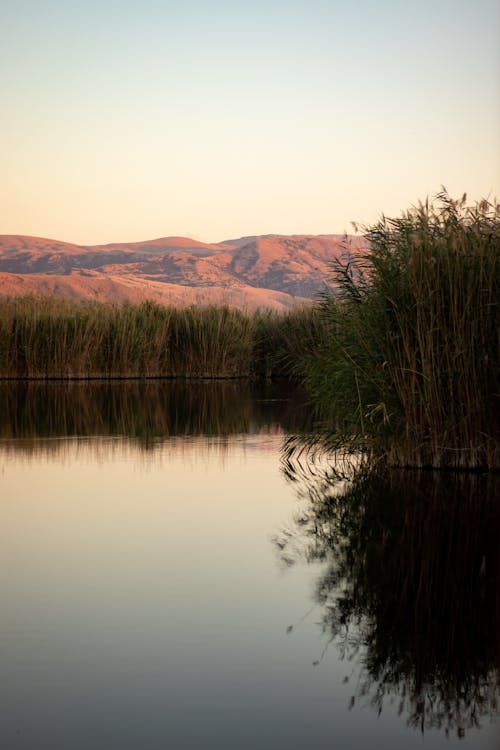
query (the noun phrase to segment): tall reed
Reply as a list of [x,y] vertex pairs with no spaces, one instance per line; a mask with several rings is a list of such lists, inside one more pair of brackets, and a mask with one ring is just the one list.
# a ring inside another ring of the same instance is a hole
[[483,201],[471,207],[442,193],[435,204],[421,204],[395,219],[384,218],[366,232],[370,247],[367,253],[335,266],[334,273],[339,289],[338,297],[324,296],[319,306],[326,326],[331,336],[317,357],[310,357],[302,371],[320,409],[331,442],[365,448],[375,456],[384,456],[391,464],[440,467],[483,468],[500,467],[499,429],[500,421],[500,206]]
[[289,313],[263,312],[248,314],[229,307],[194,307],[182,308],[166,307],[149,301],[138,305],[125,304],[121,306],[81,303],[63,299],[26,297],[0,300],[0,377],[26,378],[117,377],[137,376],[148,377],[174,376],[195,377],[254,377],[291,376],[293,364],[307,351],[312,351],[317,337],[318,315],[307,308],[298,309]]
[[277,314],[270,310],[258,311],[253,318],[253,328],[254,332],[252,358],[253,364],[253,370],[256,375],[265,377],[276,376],[293,378],[301,362],[305,359],[317,356],[323,345],[327,343],[321,312],[314,306],[292,310],[284,314]]

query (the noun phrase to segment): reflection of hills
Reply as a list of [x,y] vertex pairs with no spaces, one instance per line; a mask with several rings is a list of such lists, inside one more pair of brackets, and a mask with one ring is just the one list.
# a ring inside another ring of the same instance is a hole
[[[187,238],[167,237],[149,241],[88,247],[48,239],[15,235],[0,235],[0,283],[2,295],[37,294],[51,294],[108,302],[152,300],[169,304],[231,304],[238,307],[252,308],[265,306],[284,309],[313,296],[330,282],[332,261],[346,250],[342,235],[309,235],[248,237],[214,244],[201,243]],[[351,238],[352,249],[360,247],[363,242],[360,238]]]
[[[360,653],[362,667],[350,703],[369,703],[379,711],[391,704],[407,717],[408,724],[422,730],[436,729],[457,732],[460,737],[487,717],[498,717],[500,690],[500,476],[394,472],[387,476],[358,478],[340,493],[336,476],[315,466],[309,471],[304,462],[290,475],[308,501],[294,532],[277,541],[285,561],[323,561],[326,566],[316,584],[315,598],[322,608],[322,628],[346,657]],[[287,473],[294,463],[286,462]]]
[[174,436],[222,436],[263,431],[297,430],[304,418],[299,392],[286,385],[273,385],[254,387],[246,383],[230,381],[160,381],[92,382],[88,383],[68,382],[48,383],[34,382],[0,383],[0,440],[11,448],[22,449],[48,438],[71,437],[113,437],[122,436],[137,439],[145,448],[155,441]]

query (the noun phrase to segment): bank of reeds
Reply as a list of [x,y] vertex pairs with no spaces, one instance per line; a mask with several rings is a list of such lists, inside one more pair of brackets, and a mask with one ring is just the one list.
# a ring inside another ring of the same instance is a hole
[[0,377],[7,378],[174,377],[255,377],[291,376],[292,363],[297,362],[305,348],[312,351],[316,341],[319,316],[317,311],[305,308],[282,314],[268,311],[249,314],[227,307],[168,307],[149,302],[117,306],[76,302],[59,298],[24,297],[0,299]]
[[304,358],[315,359],[328,342],[328,329],[324,326],[322,313],[317,307],[300,307],[283,314],[277,314],[270,310],[257,312],[253,318],[253,330],[254,334],[252,355],[254,371],[261,377],[295,377]]
[[301,373],[314,395],[324,422],[326,438],[331,445],[365,449],[375,457],[383,457],[394,465],[469,468],[499,468],[500,380],[500,206],[483,201],[471,207],[442,193],[435,204],[424,203],[395,219],[384,218],[367,232],[370,250],[333,269],[339,292],[335,297],[325,295],[320,304],[324,332],[329,331],[327,343],[315,357],[310,357]]

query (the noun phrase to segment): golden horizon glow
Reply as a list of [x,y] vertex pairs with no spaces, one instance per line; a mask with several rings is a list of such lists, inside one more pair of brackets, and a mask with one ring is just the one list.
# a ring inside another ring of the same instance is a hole
[[137,241],[167,236],[185,236],[207,242],[260,234],[333,234],[351,230],[351,221],[369,225],[383,213],[391,216],[446,187],[452,196],[467,192],[471,200],[500,195],[500,55],[498,44],[500,9],[496,0],[424,2],[415,7],[392,0],[376,3],[258,1],[250,6],[219,1],[210,4],[189,0],[181,6],[168,0],[75,2],[29,0],[3,11],[4,42],[0,55],[4,75],[3,104],[5,115],[0,126],[1,207],[0,233],[48,237],[78,244]]

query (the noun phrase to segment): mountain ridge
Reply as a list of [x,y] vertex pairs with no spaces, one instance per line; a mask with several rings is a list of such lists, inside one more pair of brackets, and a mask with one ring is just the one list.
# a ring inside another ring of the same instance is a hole
[[17,296],[27,294],[45,294],[114,303],[151,299],[166,304],[229,304],[241,308],[270,307],[276,309],[287,309],[300,304],[306,304],[321,291],[332,285],[331,266],[334,261],[350,253],[359,253],[366,245],[365,238],[341,235],[288,235],[269,234],[251,236],[214,243],[206,243],[185,237],[169,236],[136,242],[108,243],[104,245],[80,245],[54,239],[25,235],[0,235],[0,296]]

